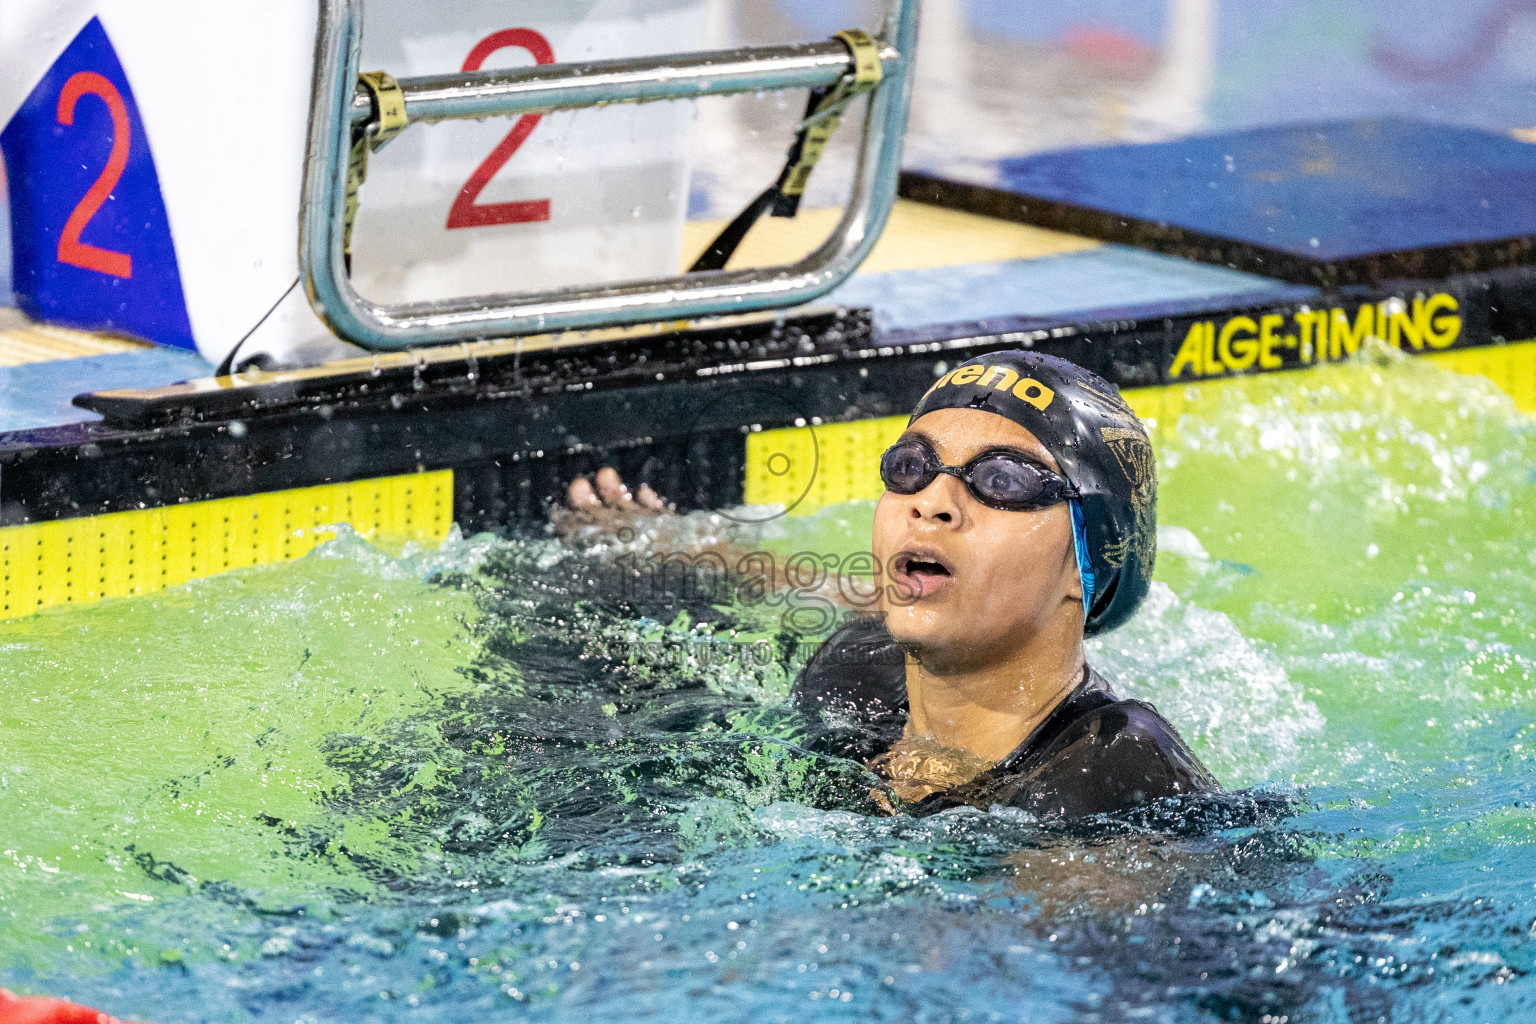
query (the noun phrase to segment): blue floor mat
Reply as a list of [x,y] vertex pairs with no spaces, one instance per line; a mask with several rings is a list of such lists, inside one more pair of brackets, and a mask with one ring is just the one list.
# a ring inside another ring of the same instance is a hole
[[212,374],[213,367],[196,353],[168,348],[156,348],[139,351],[33,363],[0,368],[0,431],[24,430],[101,419],[97,414],[70,405],[74,395],[87,391],[117,388],[153,387]]
[[1244,242],[1311,260],[1327,261],[1536,235],[1536,146],[1494,133],[1402,119],[1382,119],[1253,129],[1155,144],[1100,147],[1001,160],[998,183],[1009,192]]

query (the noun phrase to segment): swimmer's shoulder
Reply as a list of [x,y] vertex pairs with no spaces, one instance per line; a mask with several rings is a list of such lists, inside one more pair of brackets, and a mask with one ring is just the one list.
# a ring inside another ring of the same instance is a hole
[[792,702],[812,723],[807,743],[814,748],[864,760],[883,751],[900,736],[907,712],[904,654],[878,619],[856,619],[829,636],[808,662],[792,690]]
[[1018,758],[1009,758],[993,772],[983,795],[989,803],[1015,805],[1041,818],[1067,819],[1124,811],[1173,797],[1220,792],[1220,785],[1174,728],[1151,704],[1140,700],[1117,698],[1099,675],[1091,670],[1084,685],[1071,695],[1046,726],[1050,730]]
[[882,623],[876,619],[856,619],[832,634],[818,649],[807,664],[794,688],[794,701],[804,711],[819,711],[831,708],[852,713],[905,709],[905,657]]

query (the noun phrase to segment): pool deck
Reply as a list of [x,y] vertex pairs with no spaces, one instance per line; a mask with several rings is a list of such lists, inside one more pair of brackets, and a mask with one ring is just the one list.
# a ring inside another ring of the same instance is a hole
[[32,323],[13,310],[0,309],[0,433],[96,419],[96,415],[71,405],[72,398],[81,392],[106,388],[150,387],[211,373],[214,367],[195,353],[117,338]]
[[[859,272],[820,303],[870,309],[878,337],[898,344],[1027,330],[1059,330],[1060,326],[1150,321],[1160,317],[1231,316],[1234,312],[1330,298],[1317,288],[955,209],[902,199],[897,202],[883,235]],[[153,388],[212,375],[213,366],[195,352],[33,322],[17,310],[0,305],[0,434],[99,421],[100,415],[71,404],[81,392]],[[747,237],[732,261],[733,268],[789,263],[809,253],[835,226],[840,209],[813,209],[794,219],[764,218]],[[1536,412],[1536,380],[1525,381],[1524,360],[1512,368],[1507,359],[1464,352],[1438,355],[1442,364],[1495,377],[1526,411]],[[724,221],[691,221],[684,225],[682,249],[687,264],[724,225]]]

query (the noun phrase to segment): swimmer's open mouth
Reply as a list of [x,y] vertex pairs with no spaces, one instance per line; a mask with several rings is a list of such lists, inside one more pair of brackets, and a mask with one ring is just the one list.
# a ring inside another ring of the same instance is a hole
[[954,577],[953,569],[948,561],[934,551],[918,549],[904,551],[898,554],[893,564],[893,574],[898,582],[915,592],[918,597],[928,596],[950,583]]

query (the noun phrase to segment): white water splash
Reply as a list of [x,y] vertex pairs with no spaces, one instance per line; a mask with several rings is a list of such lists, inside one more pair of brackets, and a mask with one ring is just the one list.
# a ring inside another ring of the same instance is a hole
[[320,559],[345,559],[368,567],[386,578],[428,580],[450,573],[471,573],[477,570],[493,552],[509,543],[488,532],[465,537],[457,524],[452,524],[445,539],[436,546],[407,542],[398,554],[392,555],[376,546],[349,525],[344,523],[315,528],[317,533],[334,535],[305,556]]
[[[1088,643],[1089,661],[1109,679],[1120,696],[1148,700],[1175,726],[1226,788],[1240,788],[1264,781],[1288,780],[1304,740],[1321,732],[1326,720],[1299,685],[1290,679],[1277,656],[1243,635],[1228,616],[1184,602],[1166,585],[1155,581],[1145,602],[1128,625]],[[1191,533],[1185,546],[1200,547]]]

